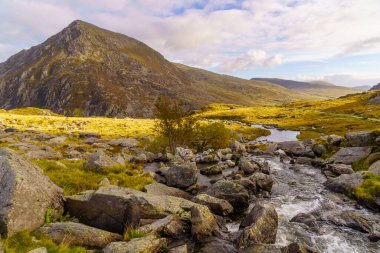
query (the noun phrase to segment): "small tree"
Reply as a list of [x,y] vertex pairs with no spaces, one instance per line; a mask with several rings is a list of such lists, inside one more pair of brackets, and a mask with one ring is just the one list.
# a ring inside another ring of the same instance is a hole
[[169,148],[171,152],[174,152],[176,147],[183,145],[187,145],[193,135],[194,130],[197,120],[193,117],[190,116],[190,111],[185,109],[184,105],[180,102],[172,100],[167,97],[161,97],[156,100],[155,106],[155,117],[159,120],[157,120],[155,125],[155,129],[160,135],[166,139]]
[[217,122],[203,125],[198,124],[194,132],[193,138],[191,139],[192,145],[199,152],[212,148],[214,149],[218,149],[227,147],[228,145],[234,137],[230,130],[221,122]]

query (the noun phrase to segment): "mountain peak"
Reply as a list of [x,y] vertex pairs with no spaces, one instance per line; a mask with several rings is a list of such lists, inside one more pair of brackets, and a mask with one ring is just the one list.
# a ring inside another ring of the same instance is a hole
[[373,86],[370,90],[380,90],[380,83],[376,84],[378,85]]

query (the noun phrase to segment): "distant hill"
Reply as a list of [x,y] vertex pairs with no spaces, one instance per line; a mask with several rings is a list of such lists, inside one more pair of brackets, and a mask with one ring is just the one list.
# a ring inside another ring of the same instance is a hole
[[337,86],[327,82],[321,81],[304,82],[291,80],[282,79],[274,78],[253,78],[250,80],[259,81],[263,81],[273,83],[294,91],[298,91],[298,92],[315,96],[322,98],[322,97],[333,98],[350,94],[361,92],[361,90],[347,87]]
[[371,86],[367,85],[364,85],[360,86],[356,86],[351,88],[356,89],[357,89],[365,91],[367,91],[371,89]]
[[370,90],[380,90],[380,83],[370,88]]

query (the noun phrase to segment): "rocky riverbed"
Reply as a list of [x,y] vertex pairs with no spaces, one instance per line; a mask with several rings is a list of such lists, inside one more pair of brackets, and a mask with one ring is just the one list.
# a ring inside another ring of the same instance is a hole
[[[101,250],[105,252],[204,252],[380,252],[380,234],[379,195],[364,198],[354,191],[366,180],[367,175],[379,175],[379,169],[375,158],[380,142],[377,132],[348,133],[344,138],[336,135],[325,136],[317,140],[279,142],[264,151],[253,145],[234,142],[228,148],[197,153],[185,148],[177,148],[175,154],[153,154],[138,148],[140,142],[135,139],[102,140],[101,136],[87,134],[79,137],[85,145],[97,147],[93,152],[87,152],[83,149],[66,145],[66,149],[54,149],[55,145],[64,142],[63,136],[51,136],[43,141],[49,148],[32,147],[30,143],[12,142],[11,147],[18,147],[17,152],[5,147],[0,150],[0,232],[3,238],[25,230],[35,230],[56,242],[83,246],[90,250]],[[29,161],[31,156],[48,152],[58,155],[49,159],[70,155],[70,159],[86,159],[85,166],[93,170],[106,170],[118,163],[126,162],[143,164],[145,172],[152,175],[156,182],[146,185],[143,191],[112,185],[105,177],[96,189],[65,197],[62,190],[57,186],[34,164]],[[365,171],[355,172],[353,164],[370,159],[369,166]],[[21,135],[28,136],[32,140],[39,138],[32,134],[18,133],[7,134],[2,137],[15,140]],[[64,213],[70,213],[70,218],[58,223],[54,220]]]

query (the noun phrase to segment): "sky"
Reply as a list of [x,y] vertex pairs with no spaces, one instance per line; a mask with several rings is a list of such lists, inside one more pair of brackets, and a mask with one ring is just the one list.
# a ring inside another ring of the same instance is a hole
[[213,0],[33,0],[0,0],[0,63],[19,51],[40,43],[69,25],[72,21],[80,19],[104,28],[125,34],[142,41],[161,53],[169,60],[221,73],[249,79],[255,77],[274,77],[304,81],[321,80],[344,86],[374,85],[380,82],[380,0]]

